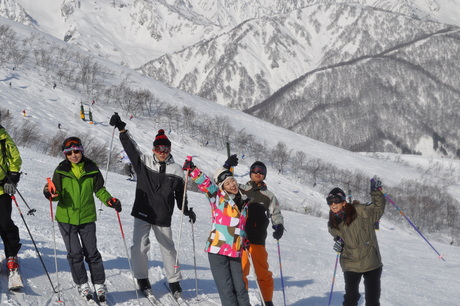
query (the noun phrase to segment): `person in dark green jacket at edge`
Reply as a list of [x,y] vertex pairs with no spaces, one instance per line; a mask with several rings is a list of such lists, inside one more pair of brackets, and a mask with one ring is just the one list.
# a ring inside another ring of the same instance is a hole
[[88,299],[92,296],[92,290],[89,285],[87,273],[84,263],[84,259],[89,267],[92,282],[99,298],[105,297],[107,290],[105,284],[105,273],[102,258],[97,248],[96,229],[95,221],[97,220],[96,206],[93,194],[101,201],[118,212],[122,210],[120,201],[112,196],[105,188],[103,176],[95,162],[84,156],[84,148],[80,139],[76,137],[69,137],[63,141],[62,150],[65,158],[54,171],[52,180],[56,190],[51,194],[47,183],[44,188],[44,194],[46,198],[58,202],[55,217],[65,244],[72,277],[81,296]]
[[362,277],[364,278],[365,296],[366,306],[376,306],[380,305],[382,262],[375,230],[375,225],[383,215],[385,207],[385,197],[381,191],[382,185],[381,181],[376,176],[371,181],[371,194],[372,201],[362,205],[359,201],[355,200],[351,203],[347,203],[346,199],[346,195],[343,190],[339,188],[335,188],[331,190],[326,199],[330,209],[328,227],[330,234],[334,237],[335,243],[333,249],[340,253],[340,264],[344,273],[345,291],[343,305],[348,306],[353,306],[357,305],[360,298],[359,285]]

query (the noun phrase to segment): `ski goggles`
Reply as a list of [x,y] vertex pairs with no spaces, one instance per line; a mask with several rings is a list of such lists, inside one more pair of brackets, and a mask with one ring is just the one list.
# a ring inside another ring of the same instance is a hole
[[217,180],[217,184],[223,183],[227,178],[232,177],[233,177],[233,173],[231,171],[227,170],[223,172],[218,175]]
[[265,176],[266,174],[266,168],[260,166],[256,166],[252,168],[251,169],[250,173],[260,174]]
[[72,139],[72,138],[68,140],[64,143],[64,148],[79,147],[83,146],[82,145],[81,142],[75,139]]
[[158,146],[155,146],[154,148],[154,152],[158,153],[160,153],[158,154],[163,153],[167,154],[171,152],[171,147],[162,145]]
[[335,196],[333,197],[328,197],[326,200],[328,205],[337,204],[343,203],[346,199],[342,197],[339,197]]

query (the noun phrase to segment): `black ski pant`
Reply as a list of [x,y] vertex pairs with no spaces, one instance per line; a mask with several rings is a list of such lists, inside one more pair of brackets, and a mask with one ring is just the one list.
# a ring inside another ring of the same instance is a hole
[[344,272],[345,288],[345,293],[344,297],[343,306],[357,306],[360,298],[359,287],[360,282],[362,277],[364,278],[365,296],[366,306],[380,306],[381,282],[382,267],[381,267],[374,270],[362,273],[352,272]]
[[96,230],[96,226],[95,222],[78,225],[74,225],[58,222],[60,231],[66,247],[67,253],[67,259],[69,263],[73,280],[78,285],[84,284],[88,282],[87,272],[84,264],[84,260],[88,263],[91,276],[91,280],[93,284],[105,284],[105,273],[102,258],[97,248]]
[[2,194],[0,197],[0,235],[3,241],[4,247],[5,257],[13,256],[17,256],[18,252],[21,247],[18,227],[16,226],[11,217],[12,213],[12,200],[10,195],[6,194]]

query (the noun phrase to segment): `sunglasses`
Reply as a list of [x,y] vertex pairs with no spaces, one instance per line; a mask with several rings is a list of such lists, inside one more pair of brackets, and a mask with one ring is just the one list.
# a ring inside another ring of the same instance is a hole
[[155,146],[154,148],[154,152],[159,153],[166,153],[166,154],[171,152],[171,148],[167,146]]
[[265,169],[262,167],[256,167],[258,166],[254,167],[251,169],[251,173],[260,174],[265,176],[266,174],[266,169]]
[[65,154],[66,156],[70,156],[73,154],[71,153],[78,154],[82,152],[79,150],[69,150],[71,151],[66,151]]

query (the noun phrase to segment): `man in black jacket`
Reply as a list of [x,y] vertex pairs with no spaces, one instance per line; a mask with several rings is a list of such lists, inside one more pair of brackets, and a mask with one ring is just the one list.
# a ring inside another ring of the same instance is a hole
[[[179,282],[182,278],[179,269],[176,265],[177,254],[172,237],[171,222],[175,200],[179,209],[181,209],[184,195],[184,174],[181,166],[175,163],[171,151],[171,143],[165,134],[163,130],[159,130],[153,143],[153,155],[146,155],[141,152],[130,134],[125,128],[126,124],[121,119],[117,113],[111,117],[110,124],[120,130],[120,140],[126,153],[131,161],[137,176],[135,200],[131,214],[134,218],[133,243],[131,250],[134,276],[137,280],[140,290],[146,295],[151,294],[151,285],[148,278],[148,253],[150,249],[150,242],[149,238],[150,230],[153,230],[160,247],[167,279],[172,293],[177,296],[182,290]],[[195,213],[187,208],[187,200],[185,199],[184,215],[189,216],[190,222],[195,222],[196,218]]]

